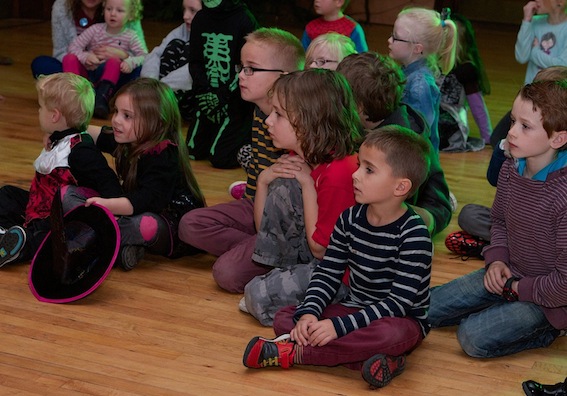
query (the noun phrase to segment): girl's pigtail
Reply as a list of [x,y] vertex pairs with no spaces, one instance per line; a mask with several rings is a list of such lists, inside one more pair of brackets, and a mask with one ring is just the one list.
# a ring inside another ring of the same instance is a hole
[[438,53],[438,64],[442,74],[448,74],[453,68],[455,64],[457,44],[458,37],[456,24],[451,19],[441,19],[440,27],[442,30],[443,39]]

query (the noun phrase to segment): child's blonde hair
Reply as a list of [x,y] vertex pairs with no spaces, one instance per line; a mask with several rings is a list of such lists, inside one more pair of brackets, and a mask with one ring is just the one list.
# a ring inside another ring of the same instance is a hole
[[91,82],[79,75],[71,73],[57,73],[46,76],[39,76],[36,85],[38,96],[44,103],[47,109],[51,110],[58,109],[66,120],[67,127],[76,129],[80,131],[85,131],[93,115],[95,96],[94,90]]
[[325,47],[337,58],[335,60],[340,63],[343,59],[349,55],[358,53],[357,52],[355,44],[351,38],[335,32],[331,32],[317,36],[309,45],[306,52],[306,64],[309,65],[315,60],[313,54],[318,49],[321,47]]
[[455,64],[457,41],[457,29],[454,22],[447,18],[443,20],[440,13],[434,10],[417,7],[403,9],[398,16],[399,20],[408,19],[410,23],[406,25],[409,35],[408,39],[413,43],[420,43],[423,47],[423,55],[427,60],[429,66],[434,72],[438,72],[440,68],[442,74],[448,74],[453,68]]
[[246,42],[270,48],[268,50],[273,54],[273,58],[277,64],[273,67],[278,67],[286,72],[290,72],[298,70],[303,70],[305,63],[305,51],[299,39],[294,35],[287,31],[276,28],[260,28],[248,34],[245,38]]
[[[129,5],[127,22],[138,21],[136,20],[141,20],[143,16],[143,7],[142,0],[124,0],[129,2]],[[102,4],[103,8],[103,13],[107,2],[107,0],[104,0]]]

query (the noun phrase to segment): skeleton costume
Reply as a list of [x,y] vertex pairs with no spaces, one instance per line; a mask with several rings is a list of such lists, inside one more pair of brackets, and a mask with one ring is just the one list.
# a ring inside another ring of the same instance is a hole
[[246,35],[259,27],[255,18],[244,4],[239,0],[205,0],[201,11],[196,14],[191,27],[189,54],[189,70],[193,80],[196,114],[188,130],[187,141],[190,153],[194,159],[209,159],[215,168],[238,168],[237,154],[240,147],[249,142],[253,109],[253,104],[242,101],[238,84],[238,74],[235,70],[235,66],[240,64],[240,53]]

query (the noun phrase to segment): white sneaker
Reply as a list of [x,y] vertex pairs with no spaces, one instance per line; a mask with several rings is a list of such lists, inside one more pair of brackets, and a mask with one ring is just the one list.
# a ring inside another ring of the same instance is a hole
[[240,311],[247,313],[249,313],[249,311],[246,305],[245,298],[246,297],[242,297],[240,301],[239,302],[238,306]]
[[450,202],[452,210],[452,211],[454,214],[457,210],[458,206],[458,202],[456,196],[451,192],[449,192]]

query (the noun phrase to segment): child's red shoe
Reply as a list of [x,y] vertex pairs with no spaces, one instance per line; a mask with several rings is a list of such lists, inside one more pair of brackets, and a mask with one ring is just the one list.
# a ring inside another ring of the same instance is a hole
[[473,257],[483,259],[482,252],[483,248],[489,244],[489,242],[481,238],[472,235],[466,232],[461,230],[448,235],[445,240],[445,245],[448,250],[461,256],[463,260]]

